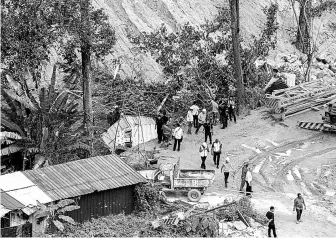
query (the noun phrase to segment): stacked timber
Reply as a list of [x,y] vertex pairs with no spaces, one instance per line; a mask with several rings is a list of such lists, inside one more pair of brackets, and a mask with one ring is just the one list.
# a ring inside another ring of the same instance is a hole
[[286,116],[291,116],[306,112],[310,110],[313,110],[320,106],[328,103],[331,101],[336,99],[336,80],[332,81],[314,80],[315,81],[308,82],[292,87],[273,91],[271,95],[270,94],[266,95],[266,104],[269,108],[273,108],[276,113],[280,113],[282,108],[284,108]]

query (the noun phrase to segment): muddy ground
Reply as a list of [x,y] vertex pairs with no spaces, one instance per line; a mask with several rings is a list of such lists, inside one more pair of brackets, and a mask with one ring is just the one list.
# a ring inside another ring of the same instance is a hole
[[[259,212],[266,213],[270,206],[276,206],[276,221],[279,237],[336,237],[336,208],[335,204],[336,178],[336,135],[332,134],[301,129],[296,127],[297,121],[320,121],[320,115],[322,111],[306,113],[287,119],[283,125],[273,121],[268,115],[267,110],[261,109],[256,111],[252,111],[250,115],[238,119],[236,124],[230,123],[228,129],[222,129],[215,125],[213,139],[217,138],[222,142],[224,151],[221,156],[221,163],[225,157],[229,156],[235,170],[235,176],[231,174],[229,180],[229,188],[225,189],[223,178],[219,168],[217,170],[209,153],[206,163],[207,169],[212,169],[217,172],[213,186],[208,189],[200,202],[208,202],[212,205],[218,204],[226,198],[237,198],[243,195],[238,192],[240,184],[240,174],[242,162],[247,161],[252,165],[253,173],[253,195],[252,200]],[[181,169],[200,169],[201,162],[198,149],[204,139],[204,133],[195,134],[193,129],[193,134],[189,135],[185,133],[181,151],[177,152],[172,151],[172,145],[167,149],[161,149],[159,153],[161,157],[158,163],[165,163],[173,161],[169,156],[180,157]],[[298,192],[302,192],[307,204],[307,209],[303,215],[303,223],[295,224],[295,215],[293,211],[293,201]],[[159,149],[155,140],[145,144],[147,150]],[[186,199],[183,194],[169,194],[168,196]]]

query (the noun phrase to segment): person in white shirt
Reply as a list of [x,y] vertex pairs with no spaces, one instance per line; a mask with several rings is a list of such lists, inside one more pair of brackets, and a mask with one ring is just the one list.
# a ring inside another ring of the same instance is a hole
[[234,170],[231,163],[230,164],[230,160],[229,157],[227,157],[221,168],[221,174],[224,170],[224,178],[225,184],[225,188],[227,188],[228,181],[229,175],[231,171],[235,171]]
[[175,151],[177,146],[177,151],[180,151],[180,146],[183,139],[183,130],[180,125],[180,123],[177,123],[177,127],[175,129],[173,133],[174,141],[175,139],[174,144],[173,151]]
[[191,106],[188,111],[187,116],[188,129],[187,134],[191,134],[191,130],[193,123],[193,115],[192,113],[193,109]]
[[209,151],[210,151],[208,146],[206,142],[203,142],[203,143],[200,148],[199,150],[201,158],[202,161],[201,166],[202,169],[206,169],[205,160],[206,162],[207,155]]
[[214,164],[217,166],[217,170],[219,167],[220,155],[222,151],[222,145],[221,143],[217,138],[214,143],[212,145],[212,151]]
[[249,196],[251,195],[252,189],[251,183],[253,178],[252,179],[251,167],[248,167],[248,171],[247,171],[245,180],[246,184],[246,195]]
[[195,132],[195,134],[198,134],[198,132],[200,128],[201,127],[205,124],[207,115],[206,113],[206,109],[201,110],[203,111],[198,115],[198,126]]
[[192,110],[193,120],[194,128],[197,128],[198,126],[198,120],[199,110],[200,108],[196,105],[196,101],[195,100],[192,106],[191,105]]

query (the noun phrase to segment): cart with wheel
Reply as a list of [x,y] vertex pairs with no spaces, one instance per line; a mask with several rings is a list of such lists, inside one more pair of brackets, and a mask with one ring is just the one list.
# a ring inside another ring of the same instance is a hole
[[184,191],[188,191],[188,199],[193,202],[196,202],[200,200],[202,195],[208,187],[212,185],[215,177],[215,170],[203,170],[187,169],[189,170],[184,169],[180,170],[179,167],[179,160],[177,164],[165,164],[159,167],[162,172],[162,176],[159,176],[159,180],[164,187],[163,191],[178,191],[176,190]]

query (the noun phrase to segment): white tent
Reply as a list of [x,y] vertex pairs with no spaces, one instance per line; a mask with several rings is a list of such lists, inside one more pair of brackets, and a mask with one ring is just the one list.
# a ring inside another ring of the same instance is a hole
[[128,116],[126,115],[121,117],[118,121],[111,126],[106,132],[102,134],[102,138],[106,145],[113,151],[116,147],[120,147],[120,146],[124,147],[128,145],[131,147],[136,146],[142,143],[147,142],[153,139],[157,138],[157,134],[155,126],[155,120],[149,117],[139,116]]

